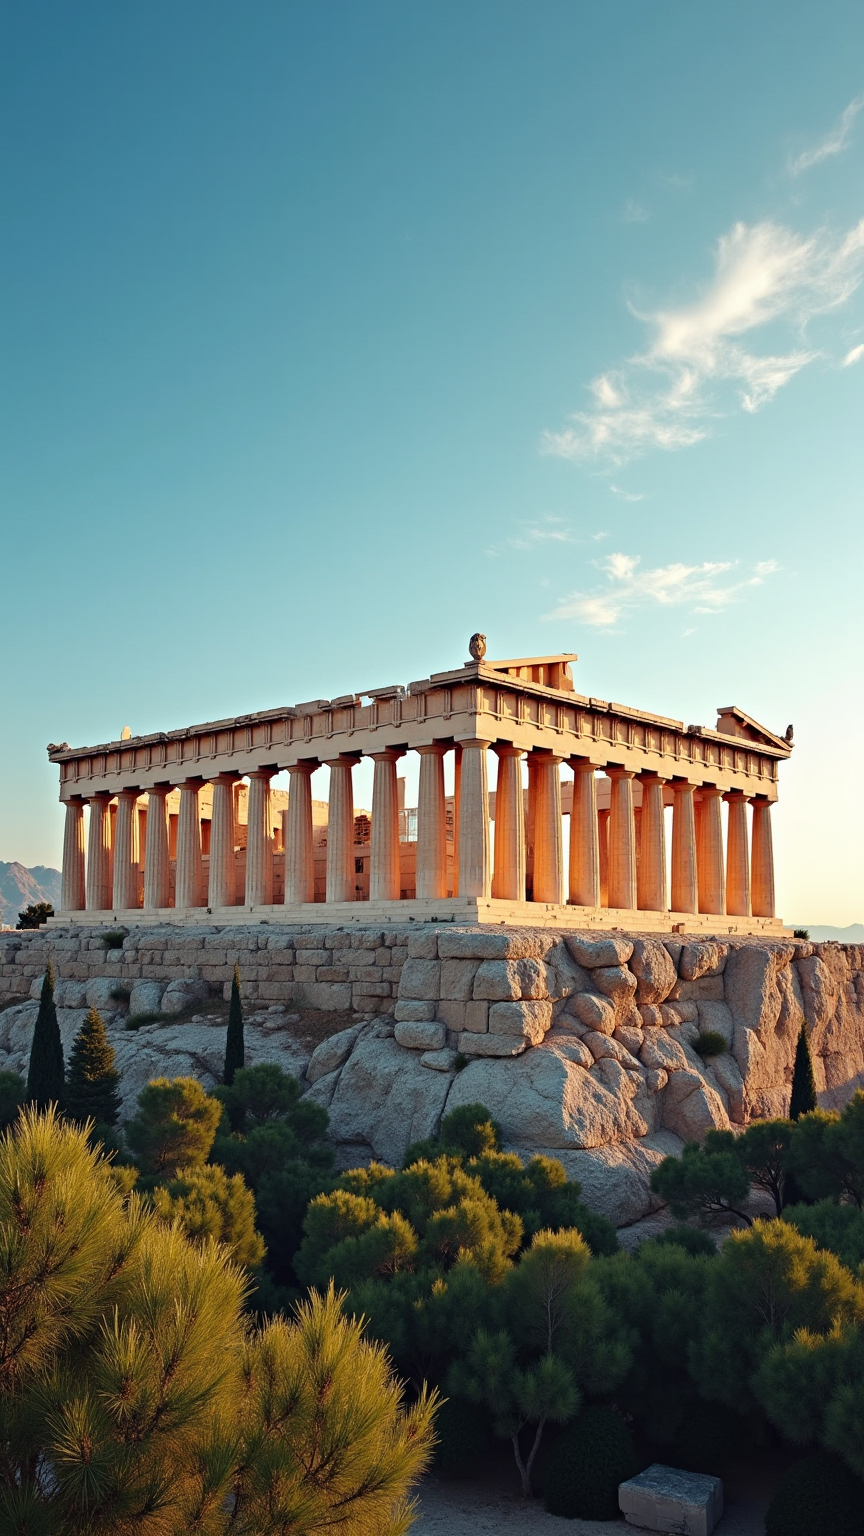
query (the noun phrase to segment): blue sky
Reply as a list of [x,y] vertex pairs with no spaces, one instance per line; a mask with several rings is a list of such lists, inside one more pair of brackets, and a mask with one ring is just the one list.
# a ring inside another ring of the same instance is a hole
[[484,629],[492,656],[576,650],[579,690],[712,725],[715,706],[735,702],[776,730],[796,726],[775,823],[780,910],[791,920],[846,924],[864,916],[861,768],[862,406],[864,402],[864,10],[856,3],[531,0],[288,3],[54,4],[0,5],[0,306],[2,310],[3,720],[0,858],[58,864],[61,826],[46,741],[105,741],[127,724],[139,732],[422,676],[465,660],[468,634]]

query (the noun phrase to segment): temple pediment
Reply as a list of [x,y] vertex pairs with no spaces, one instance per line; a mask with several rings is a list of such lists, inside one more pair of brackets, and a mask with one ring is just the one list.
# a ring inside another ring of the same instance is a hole
[[785,737],[781,737],[756,721],[737,706],[718,706],[717,732],[761,745],[777,748],[788,751],[792,745],[792,726],[788,727]]

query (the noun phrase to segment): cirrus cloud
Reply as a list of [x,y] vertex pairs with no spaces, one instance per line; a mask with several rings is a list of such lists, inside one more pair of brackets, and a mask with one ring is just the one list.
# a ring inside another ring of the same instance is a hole
[[673,607],[684,606],[694,613],[717,614],[749,591],[760,586],[780,568],[773,558],[742,569],[737,561],[712,561],[691,565],[675,562],[665,566],[642,569],[640,557],[618,552],[610,555],[598,566],[606,579],[589,592],[576,591],[566,594],[545,618],[577,620],[596,628],[611,628],[638,609],[647,606]]

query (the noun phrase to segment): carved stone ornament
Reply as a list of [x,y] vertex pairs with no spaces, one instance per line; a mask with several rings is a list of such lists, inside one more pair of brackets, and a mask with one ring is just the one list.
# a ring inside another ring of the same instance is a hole
[[470,655],[474,661],[481,661],[484,657],[486,653],[486,635],[479,633],[474,633],[470,639],[469,644],[469,651]]

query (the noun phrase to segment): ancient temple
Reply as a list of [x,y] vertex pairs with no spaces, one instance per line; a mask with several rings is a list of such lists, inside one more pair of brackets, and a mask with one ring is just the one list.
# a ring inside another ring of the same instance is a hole
[[[775,913],[771,813],[778,791],[778,764],[791,754],[791,726],[781,738],[734,706],[720,708],[715,730],[576,693],[570,654],[489,661],[483,636],[473,636],[467,665],[407,684],[374,689],[87,747],[49,746],[66,808],[60,922],[185,922],[313,921],[321,923],[447,921],[664,931],[781,932]],[[405,809],[396,765],[410,751],[420,755],[418,805]],[[363,756],[375,762],[371,812],[355,810],[352,771]],[[312,801],[310,775],[324,764],[329,770],[329,801]],[[445,794],[445,757],[453,753],[453,794]],[[286,769],[289,793],[272,789],[272,779]],[[490,752],[498,760],[495,790],[489,788]]]

